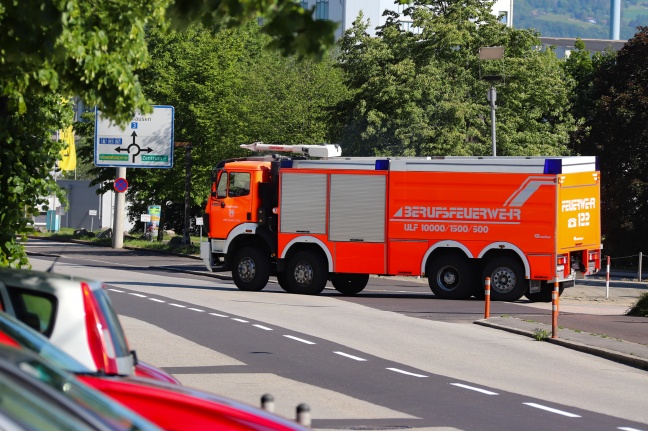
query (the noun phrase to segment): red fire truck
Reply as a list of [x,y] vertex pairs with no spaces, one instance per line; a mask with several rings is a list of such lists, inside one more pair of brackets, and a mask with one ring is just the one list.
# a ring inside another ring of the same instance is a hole
[[[431,290],[439,298],[460,299],[483,295],[484,280],[490,276],[492,300],[515,301],[524,295],[532,301],[549,301],[556,280],[562,289],[577,279],[601,269],[600,207],[600,175],[595,157],[397,157],[343,158],[337,145],[280,146],[257,143],[241,147],[275,154],[222,161],[214,170],[212,190],[204,215],[209,241],[201,243],[201,255],[210,271],[231,271],[235,283],[240,290],[258,291],[264,288],[272,274],[286,292],[316,295],[323,291],[328,281],[343,295],[354,295],[364,290],[370,275],[427,276]],[[279,155],[280,151],[301,154],[295,159]]]

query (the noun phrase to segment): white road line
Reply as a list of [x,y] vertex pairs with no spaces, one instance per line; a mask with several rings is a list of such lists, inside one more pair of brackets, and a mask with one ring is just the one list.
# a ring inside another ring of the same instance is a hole
[[306,344],[312,344],[310,345],[316,344],[316,343],[293,336],[289,335],[285,335],[283,336]]
[[333,353],[352,359],[358,361],[366,361],[368,360],[359,357],[348,354],[343,352],[336,351]]
[[139,297],[145,298],[148,296],[141,294],[128,292],[130,293],[127,294]]
[[165,303],[166,301],[155,298],[149,298],[149,300],[161,303]]
[[224,315],[216,313],[208,313],[211,315],[219,317],[229,317],[226,315]]
[[194,308],[188,308],[188,310],[191,310],[199,312],[203,312],[205,311],[200,309]]
[[169,303],[169,305],[182,308],[186,308],[186,306],[184,305],[177,304],[173,303]]
[[577,418],[581,417],[581,416],[567,412],[552,408],[538,404],[534,403],[523,403],[523,404],[536,408],[554,413],[573,418]]
[[642,430],[641,430],[629,427],[619,427],[616,429],[624,431],[644,431]]
[[232,320],[233,320],[244,323],[248,323],[248,321],[243,319],[237,318],[232,318]]
[[451,385],[479,392],[488,395],[498,395],[498,393],[470,386],[459,383],[451,383]]
[[120,293],[123,293],[124,291],[112,288],[109,288],[108,290]]
[[254,326],[261,329],[265,330],[270,331],[273,329],[271,328],[270,328],[257,324],[252,325]]
[[389,370],[393,371],[407,375],[424,378],[428,377],[428,376],[417,374],[409,372],[395,368],[386,368]]

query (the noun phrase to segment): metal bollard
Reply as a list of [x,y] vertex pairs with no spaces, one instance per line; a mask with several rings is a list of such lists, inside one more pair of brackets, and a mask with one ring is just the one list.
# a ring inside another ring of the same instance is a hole
[[305,427],[311,427],[311,414],[309,404],[302,403],[297,406],[296,411],[296,421],[301,425]]
[[272,413],[274,413],[275,409],[274,397],[270,394],[264,394],[261,398],[261,408],[266,411]]
[[552,338],[558,338],[558,325],[559,303],[559,283],[557,280],[554,285],[554,289],[552,292]]
[[490,287],[491,281],[490,277],[486,277],[485,282],[485,309],[484,318],[487,319],[490,317]]

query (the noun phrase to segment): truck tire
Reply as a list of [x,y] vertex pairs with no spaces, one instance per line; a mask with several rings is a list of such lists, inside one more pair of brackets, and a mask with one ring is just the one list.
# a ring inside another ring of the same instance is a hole
[[[546,282],[542,282],[541,288],[540,292],[532,293],[529,292],[528,288],[524,295],[524,296],[532,302],[543,302],[547,303],[552,301],[553,284],[554,283],[550,284]],[[563,294],[564,288],[563,283],[559,283],[559,296]]]
[[528,282],[526,281],[522,265],[515,259],[508,257],[498,257],[487,262],[482,273],[482,280],[486,280],[486,277],[490,277],[490,296],[492,301],[516,301],[522,297],[528,288]]
[[270,262],[263,252],[254,247],[244,247],[235,253],[232,265],[232,276],[235,283],[238,288],[243,291],[260,291],[266,286],[269,279],[270,269]]
[[285,272],[281,272],[276,274],[277,281],[280,287],[285,291],[289,293],[292,293],[288,285],[287,278],[287,273]]
[[337,291],[346,296],[350,296],[355,295],[363,290],[367,285],[369,278],[369,274],[337,274],[331,277],[331,282]]
[[307,295],[319,295],[324,289],[328,280],[328,274],[326,262],[321,255],[310,251],[302,251],[296,253],[289,259],[286,272],[287,276],[286,279],[288,291],[292,293]]
[[473,294],[474,282],[473,269],[466,258],[456,255],[447,255],[438,257],[429,263],[426,270],[429,286],[436,297],[443,299],[467,299]]

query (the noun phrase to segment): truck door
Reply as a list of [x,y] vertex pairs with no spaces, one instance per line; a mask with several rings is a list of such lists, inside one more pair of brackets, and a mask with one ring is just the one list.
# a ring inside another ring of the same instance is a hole
[[252,202],[250,189],[251,175],[249,172],[225,171],[221,171],[216,186],[215,195],[212,199],[210,215],[210,230],[212,238],[225,239],[231,231],[238,225],[247,222],[252,221]]

